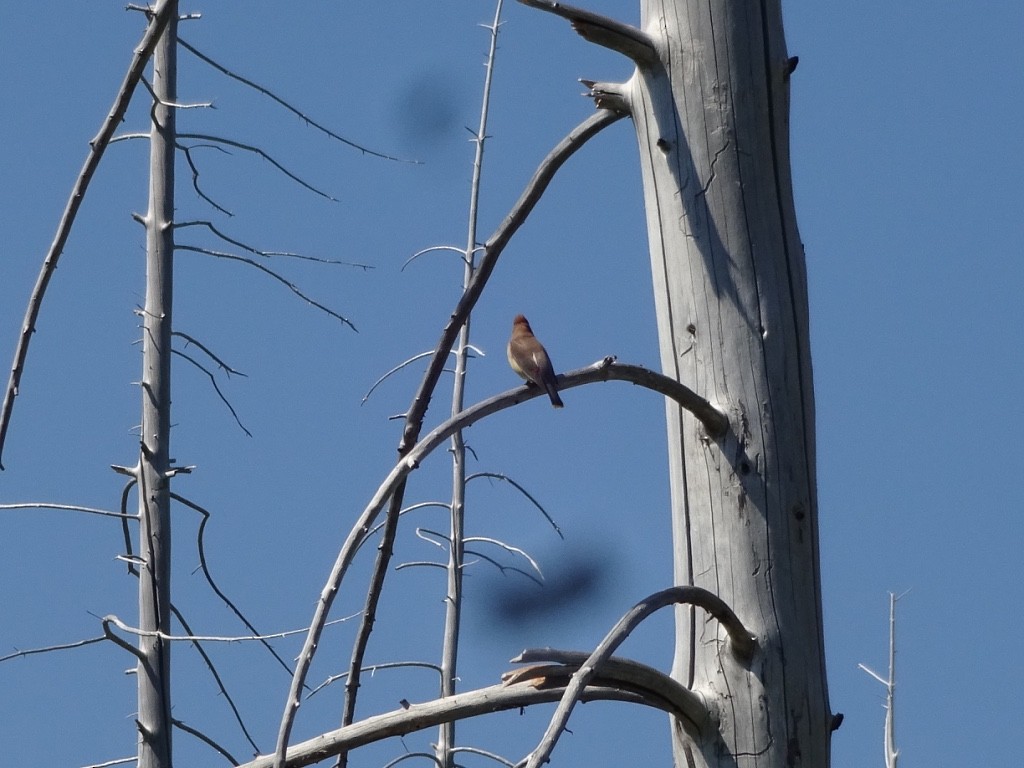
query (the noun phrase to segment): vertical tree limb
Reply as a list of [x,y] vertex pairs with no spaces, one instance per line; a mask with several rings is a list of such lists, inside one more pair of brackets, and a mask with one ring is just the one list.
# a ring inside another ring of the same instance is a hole
[[139,577],[139,662],[137,668],[138,696],[138,768],[172,768],[171,732],[170,643],[165,639],[170,633],[171,603],[170,432],[174,230],[174,168],[176,137],[175,109],[171,106],[176,100],[176,2],[170,2],[170,18],[154,50],[153,71],[154,102],[151,115],[149,207],[145,219],[147,243],[146,296],[142,319],[143,327],[142,418],[139,462],[137,466],[141,565]]

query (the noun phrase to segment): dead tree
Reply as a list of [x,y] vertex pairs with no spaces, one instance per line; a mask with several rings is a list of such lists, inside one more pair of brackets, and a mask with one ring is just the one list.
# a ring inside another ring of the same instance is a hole
[[[670,714],[677,766],[828,766],[832,722],[825,679],[819,571],[813,403],[805,264],[795,220],[788,157],[788,79],[797,61],[786,54],[778,1],[753,5],[735,0],[642,0],[640,28],[547,0],[521,0],[524,4],[567,18],[584,39],[627,55],[637,67],[627,83],[586,82],[599,109],[551,152],[505,220],[480,247],[471,233],[466,251],[482,255],[444,329],[406,417],[397,463],[353,526],[324,587],[293,677],[274,752],[245,764],[257,768],[308,765],[379,739],[502,709],[560,700],[545,737],[522,763],[535,767],[547,762],[577,700],[616,699],[660,708]],[[430,453],[479,419],[539,394],[526,386],[463,408],[461,401],[449,419],[423,436],[423,418],[444,365],[503,250],[538,201],[560,165],[593,135],[627,114],[633,120],[640,150],[663,374],[607,360],[558,376],[560,389],[622,378],[666,394],[676,585],[640,601],[589,655],[552,651],[523,654],[530,667],[505,677],[504,684],[458,694],[450,685],[439,699],[353,722],[298,745],[290,742],[313,654],[351,560],[381,515],[396,526],[408,477]],[[174,124],[174,22],[169,23],[155,55],[152,201],[145,219],[151,264],[144,321],[143,431],[139,465],[124,469],[138,485],[140,533],[139,764],[170,765],[169,577],[164,571],[171,540],[166,514],[174,468],[170,461],[167,369],[170,347]],[[612,655],[624,638],[652,612],[671,605],[676,613],[675,659],[671,677]],[[451,760],[448,736],[443,737],[438,760]]]
[[663,373],[695,390],[728,416],[730,429],[716,440],[693,414],[667,400],[676,584],[703,586],[730,605],[756,637],[758,650],[746,663],[723,651],[724,629],[691,607],[678,607],[674,678],[708,697],[719,727],[694,739],[675,720],[676,765],[827,766],[831,727],[824,663],[819,569],[813,400],[805,259],[796,224],[788,152],[789,78],[797,62],[786,53],[779,1],[754,4],[737,0],[642,0],[640,29],[556,3],[524,0],[529,5],[566,17],[584,39],[628,55],[637,66],[627,83],[587,83],[596,102],[629,111],[639,143]]

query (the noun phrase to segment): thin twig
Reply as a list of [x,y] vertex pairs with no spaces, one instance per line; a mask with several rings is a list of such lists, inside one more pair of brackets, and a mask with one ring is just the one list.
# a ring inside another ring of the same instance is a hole
[[214,389],[222,401],[231,413],[238,426],[251,438],[252,434],[242,423],[237,413],[220,388],[213,373],[191,356],[179,350],[171,349],[172,353],[177,355],[191,363],[198,369],[207,375]]
[[239,766],[239,761],[235,758],[224,748],[207,735],[177,719],[172,718],[172,725],[193,736],[205,743],[224,757],[234,766]]
[[[431,507],[439,507],[443,509],[450,509],[450,504],[434,501],[416,503],[400,511],[400,515],[404,515],[422,508]],[[368,530],[357,546],[357,551],[374,535],[384,526],[385,522],[378,522]]]
[[459,254],[464,264],[467,263],[469,260],[464,249],[458,248],[454,246],[432,246],[416,252],[405,261],[399,271],[404,271],[406,267],[422,255],[437,251],[449,251]]
[[133,755],[129,757],[114,759],[100,763],[90,764],[81,768],[111,768],[118,765],[124,765],[130,763],[135,763],[138,759],[137,755]]
[[137,483],[137,478],[133,477],[126,484],[122,491],[120,502],[120,507],[122,518],[122,531],[125,543],[125,555],[128,565],[128,574],[139,575],[131,560],[133,553],[133,548],[131,531],[128,524],[128,518],[133,517],[137,519],[137,515],[131,515],[130,517],[126,511],[130,493],[132,489]]
[[[377,670],[403,668],[423,668],[430,669],[440,674],[441,670],[439,666],[429,662],[407,661],[400,662],[388,662],[368,665],[361,668],[360,672],[369,672],[371,676],[374,676]],[[350,672],[346,671],[338,674],[330,676],[322,683],[311,690],[306,698],[311,698],[312,696],[338,680],[347,678]]]
[[199,181],[200,172],[192,156],[192,151],[198,147],[212,148],[230,155],[226,150],[221,147],[212,145],[196,145],[191,147],[178,143],[177,148],[181,150],[191,171],[191,181],[195,193],[217,211],[229,217],[233,217],[235,215],[229,210],[215,201],[200,188]]
[[471,475],[466,478],[467,483],[472,480],[478,478],[485,478],[494,479],[509,483],[523,495],[539,510],[562,540],[564,540],[564,536],[561,530],[553,518],[539,502],[521,485],[510,477],[502,473],[486,472],[479,472]]
[[465,753],[478,755],[489,758],[503,765],[507,768],[512,768],[513,762],[501,756],[479,748],[464,746],[460,747],[454,747],[451,752],[456,753],[463,752]]
[[539,565],[525,550],[494,538],[488,537],[467,537],[464,543],[469,544],[478,542],[491,544],[512,554],[516,554],[525,559],[536,572],[542,583],[544,579],[543,573]]
[[[193,642],[193,646],[200,655],[205,663],[217,686],[228,705],[243,734],[255,753],[259,753],[259,748],[252,737],[243,720],[239,710],[212,660],[197,637]],[[179,610],[172,603],[171,610],[189,637],[194,635],[193,631]],[[185,728],[194,735],[198,735],[198,733]],[[207,742],[212,746],[214,742]]]
[[435,568],[443,570],[447,570],[447,563],[428,561],[408,561],[396,565],[394,569],[396,572],[405,569],[415,567],[422,567]]
[[244,150],[257,155],[267,161],[285,175],[303,187],[317,195],[333,202],[341,202],[327,193],[318,189],[288,169],[276,160],[264,150],[256,146],[225,138],[204,134],[198,134],[178,133],[178,139],[192,139],[224,144]]
[[323,264],[354,267],[367,271],[375,268],[371,265],[318,257],[284,251],[275,251],[258,249],[243,242],[229,236],[215,226],[212,222],[204,220],[198,221],[175,222],[175,229],[182,229],[188,227],[205,227],[221,240],[252,254],[269,258],[274,257],[280,257],[313,262]]
[[269,275],[284,285],[293,293],[311,305],[349,326],[352,330],[357,331],[353,323],[348,319],[308,296],[294,284],[273,270],[254,260],[249,258],[209,249],[178,244],[176,250],[193,252],[224,259],[238,261],[249,265]]
[[108,517],[112,517],[120,519],[137,519],[137,515],[122,513],[76,505],[61,504],[45,502],[23,502],[19,503],[12,503],[0,504],[0,511],[6,510],[27,509],[51,509],[63,511],[72,511]]
[[392,768],[396,765],[407,759],[418,758],[424,758],[433,761],[439,768],[443,768],[443,765],[439,759],[433,754],[425,752],[408,752],[397,757],[382,766],[382,768]]
[[[534,583],[543,588],[544,581],[528,571],[516,566],[505,565],[496,559],[478,550],[467,547],[465,551],[478,559],[489,563],[496,567],[503,577],[507,572],[520,574]],[[466,563],[467,566],[473,563]]]
[[292,675],[292,670],[286,662],[239,609],[218,586],[209,569],[205,552],[205,528],[212,515],[209,511],[181,495],[171,492],[171,498],[200,514],[202,518],[197,533],[197,546],[201,569],[208,584],[214,592],[244,625],[248,629],[253,633],[287,673]]
[[154,48],[176,7],[176,0],[160,0],[152,10],[148,25],[140,43],[135,49],[132,60],[112,106],[97,135],[90,143],[90,150],[75,182],[55,234],[30,297],[25,317],[23,321],[0,414],[0,470],[3,470],[2,454],[15,400],[18,394],[29,346],[47,287],[56,268],[91,180],[112,137],[123,119],[135,89]]
[[[307,627],[256,636],[224,636],[202,635],[174,635],[154,630],[144,630],[127,624],[114,615],[109,615],[102,618],[105,629],[109,629],[107,625],[111,624],[128,633],[140,637],[149,637],[158,638],[172,642],[185,642],[192,643],[198,640],[208,642],[218,642],[232,644],[236,643],[279,639],[307,633],[309,628]],[[331,626],[348,621],[360,615],[360,612],[328,622],[326,626]],[[119,644],[126,642],[115,636],[107,638],[120,640]],[[128,645],[134,654],[137,650],[132,646]]]
[[400,363],[388,371],[375,381],[363,397],[360,404],[365,404],[375,389],[392,375],[418,360],[430,356],[434,354],[434,350],[419,353],[408,359]]
[[213,102],[191,103],[180,103],[167,101],[158,97],[153,87],[143,74],[140,80],[149,93],[153,102],[163,106],[179,110],[184,110],[202,108],[208,108],[215,109]]
[[229,378],[231,374],[247,377],[247,374],[237,370],[228,365],[220,358],[212,352],[209,348],[187,333],[179,331],[172,331],[172,335],[185,339],[187,343],[196,346],[200,349],[218,365],[225,372]]
[[63,650],[67,650],[82,647],[104,641],[110,639],[105,635],[69,643],[24,650],[19,650],[4,656],[0,657],[0,663],[17,658],[21,658],[33,655]]
[[236,80],[266,96],[282,106],[300,118],[307,124],[319,130],[328,136],[363,153],[383,159],[412,164],[421,164],[421,161],[404,159],[384,154],[370,149],[339,135],[317,122],[276,95],[268,89],[232,71],[213,60],[179,37],[177,42],[185,49],[212,67],[229,77]]

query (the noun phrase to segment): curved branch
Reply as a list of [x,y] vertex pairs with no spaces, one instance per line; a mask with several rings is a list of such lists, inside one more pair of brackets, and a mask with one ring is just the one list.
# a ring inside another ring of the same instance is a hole
[[211,738],[197,729],[190,726],[180,720],[172,718],[172,725],[189,734],[206,744],[226,759],[228,760],[231,765],[236,766],[239,764],[238,760],[225,749]]
[[506,482],[513,486],[537,508],[547,520],[559,537],[564,540],[565,538],[561,530],[553,518],[539,502],[520,484],[507,475],[500,473],[483,471],[471,474],[465,478],[467,484],[471,481],[478,478],[485,478],[498,480]]
[[281,257],[323,264],[345,266],[361,269],[365,272],[375,268],[371,265],[306,255],[287,251],[262,250],[228,235],[215,226],[212,222],[205,220],[181,221],[174,224],[176,231],[188,227],[203,227],[210,231],[213,235],[221,240],[250,253],[267,258]]
[[[283,758],[283,764],[290,768],[312,765],[329,757],[384,739],[434,727],[442,723],[559,700],[563,687],[537,688],[528,683],[509,685],[501,684],[437,699],[420,704],[408,704],[397,710],[367,718],[359,722],[331,731],[290,747]],[[630,691],[619,688],[591,686],[582,695],[584,701],[621,701],[640,704],[676,714],[661,696],[654,693]],[[238,768],[272,768],[275,759],[273,755],[265,755],[243,764]]]
[[[440,666],[429,662],[407,661],[401,662],[387,662],[367,665],[361,668],[360,672],[369,672],[373,677],[377,670],[401,668],[423,668],[435,671],[440,677],[441,671]],[[347,671],[335,675],[329,676],[325,681],[311,690],[307,696],[309,698],[333,683],[338,680],[347,678],[350,673]]]
[[[192,644],[205,663],[216,685],[231,711],[244,736],[254,751],[259,752],[258,747],[245,724],[240,711],[216,667],[200,640],[196,639]],[[193,635],[192,629],[180,611],[172,603],[171,611],[188,635]],[[198,732],[188,731],[197,736]],[[214,746],[213,742],[208,741],[209,745]],[[189,730],[186,726],[185,730]]]
[[121,627],[121,623],[113,616],[106,616],[101,619],[104,634],[104,638],[110,640],[120,647],[133,655],[141,661],[145,661],[145,657],[140,650],[115,634],[110,627],[111,622]]
[[[387,499],[392,499],[387,520],[396,519],[403,505],[405,476],[419,463],[414,454],[421,444],[417,442],[422,428],[423,420],[448,355],[463,324],[478,300],[504,248],[532,210],[560,167],[592,137],[624,116],[611,110],[601,110],[588,118],[570,132],[543,160],[512,209],[485,245],[480,265],[459,300],[435,347],[434,355],[414,396],[398,448],[402,460],[378,491],[345,542],[318,603],[307,639],[299,658],[280,724],[274,762],[282,766],[299,704],[299,698],[322,628],[355,548],[369,529]],[[444,440],[451,435],[438,429],[430,434]],[[422,455],[429,453],[437,444],[431,442]],[[381,547],[387,546],[387,529]],[[456,423],[456,430],[461,419],[448,420]],[[479,419],[487,413],[479,413]]]
[[[729,428],[728,417],[708,401],[684,385],[667,376],[637,365],[618,363],[614,356],[609,356],[589,366],[558,375],[559,390],[571,388],[594,382],[613,380],[629,381],[635,384],[660,393],[674,400],[683,408],[691,413],[702,423],[711,438],[721,438]],[[544,392],[526,384],[523,388],[530,390],[530,398],[545,394]]]
[[551,13],[569,20],[574,30],[585,40],[621,53],[633,60],[638,66],[649,67],[657,60],[656,48],[651,37],[641,30],[608,17],[563,3],[550,0],[518,0],[524,5]]
[[228,378],[233,374],[244,377],[249,377],[244,373],[234,369],[228,365],[205,345],[187,333],[179,331],[172,331],[172,336],[176,336],[185,339],[186,345],[191,344],[197,347],[201,350],[210,358],[217,363],[218,367],[225,371]]
[[75,182],[60,221],[53,241],[48,251],[31,295],[17,344],[13,363],[0,414],[0,470],[3,470],[2,453],[15,399],[18,394],[30,342],[48,284],[55,270],[90,182],[115,131],[123,119],[135,89],[158,40],[176,8],[175,0],[159,0],[151,13],[149,23],[141,41],[135,50],[132,60],[112,106],[97,135],[90,143],[90,149],[83,167]]
[[756,649],[756,639],[744,626],[725,602],[709,591],[696,586],[678,586],[661,591],[636,604],[616,625],[573,675],[539,745],[529,756],[526,768],[538,768],[548,761],[558,739],[564,730],[572,710],[587,686],[610,658],[615,649],[650,615],[664,607],[681,603],[694,605],[704,609],[721,623],[728,633],[731,649],[741,661],[748,661]]
[[296,285],[275,271],[252,259],[224,252],[189,245],[175,244],[175,251],[192,252],[224,259],[236,261],[246,264],[263,272],[287,287],[294,294],[312,306],[347,325],[354,331],[358,331],[352,322],[348,319],[308,296]]
[[0,663],[17,658],[23,658],[31,655],[78,648],[104,641],[110,638],[106,635],[104,635],[73,642],[23,650],[17,650],[9,654],[0,657]]
[[453,747],[452,754],[459,752],[478,755],[489,758],[494,761],[499,763],[507,768],[513,768],[514,764],[513,762],[497,754],[479,748],[466,746]]
[[[379,487],[349,533],[339,553],[316,606],[307,637],[297,662],[277,747],[278,766],[282,764],[295,713],[300,705],[299,692],[303,686],[330,609],[356,551],[386,503],[397,498],[409,473],[418,468],[422,461],[456,432],[467,428],[485,417],[542,394],[537,386],[525,385],[479,402],[443,422],[405,453]],[[668,395],[684,406],[693,398],[704,401],[687,388],[670,379],[638,366],[618,365],[609,357],[590,367],[558,377],[560,388],[574,387],[586,383],[617,378],[625,379]]]
[[289,675],[293,672],[285,661],[269,642],[247,618],[228,596],[222,591],[214,579],[209,569],[205,551],[205,528],[211,517],[211,513],[201,506],[177,493],[171,492],[170,496],[174,500],[198,513],[202,518],[197,533],[197,548],[201,569],[208,584],[213,591],[229,609],[242,623],[263,645]]
[[286,176],[304,188],[332,202],[340,202],[338,199],[308,183],[296,174],[289,170],[264,150],[256,146],[221,137],[205,134],[179,133],[176,138],[183,139],[191,139],[228,145],[255,154],[268,162]]
[[171,352],[179,356],[189,362],[208,377],[212,386],[225,406],[227,407],[237,424],[248,437],[252,438],[252,434],[244,425],[241,421],[235,409],[220,388],[213,373],[193,357],[177,349],[172,349]]

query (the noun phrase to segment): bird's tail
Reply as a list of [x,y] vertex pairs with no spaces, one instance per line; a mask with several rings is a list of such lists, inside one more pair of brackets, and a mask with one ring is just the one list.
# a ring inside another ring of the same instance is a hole
[[558,391],[554,384],[550,383],[545,383],[545,388],[550,399],[551,403],[554,408],[563,408],[564,404],[559,396]]

